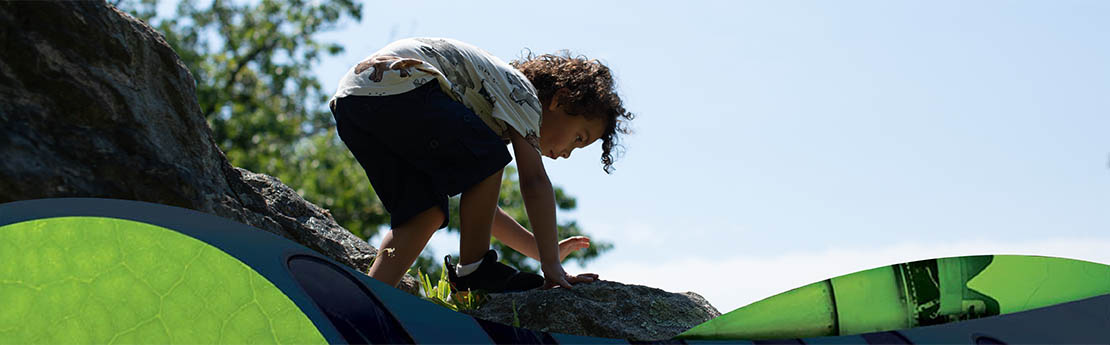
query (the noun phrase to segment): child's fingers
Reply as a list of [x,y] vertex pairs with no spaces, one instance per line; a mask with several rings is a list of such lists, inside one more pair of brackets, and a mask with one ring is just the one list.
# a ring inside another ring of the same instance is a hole
[[583,237],[579,238],[576,238],[576,242],[575,242],[578,247],[578,249],[588,248],[590,246],[590,242],[589,238]]
[[541,289],[545,289],[544,290],[553,288],[557,286],[560,287],[570,289],[572,288],[569,282],[565,279],[558,279],[554,281],[552,280],[547,280],[544,285]]
[[555,283],[556,283],[561,287],[570,289],[571,288],[572,288],[570,283],[567,278],[571,278],[573,279],[574,278],[568,275],[563,276],[565,277],[557,277]]
[[584,283],[589,283],[593,281],[594,280],[584,277],[570,277],[569,282],[573,284]]
[[589,247],[590,242],[589,238],[582,236],[574,236],[563,240],[560,244],[566,245],[570,245],[571,248],[578,249]]
[[590,243],[585,241],[581,241],[574,243],[574,250],[578,250],[588,248],[590,245]]
[[566,256],[567,257],[574,252],[582,249],[587,248],[590,246],[588,239],[585,240],[577,238],[572,237],[560,242],[559,246],[560,254],[560,261],[565,260]]
[[589,247],[589,243],[581,242],[571,242],[563,244],[563,249],[567,250],[568,251],[573,251]]
[[597,274],[589,273],[583,273],[585,274],[580,274],[574,277],[573,277],[576,283],[579,282],[593,282],[599,279],[599,277]]

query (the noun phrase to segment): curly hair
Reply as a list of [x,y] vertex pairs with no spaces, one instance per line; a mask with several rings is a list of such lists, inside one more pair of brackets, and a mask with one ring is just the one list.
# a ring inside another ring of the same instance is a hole
[[559,104],[566,104],[565,112],[570,115],[584,116],[588,119],[603,119],[606,123],[606,129],[600,137],[602,144],[601,162],[606,173],[613,172],[614,150],[618,155],[624,149],[619,143],[618,134],[631,134],[628,122],[635,117],[623,107],[622,101],[615,91],[615,83],[609,68],[596,59],[588,59],[583,55],[573,56],[565,50],[555,54],[546,54],[535,56],[529,51],[523,59],[510,62],[512,66],[524,74],[536,88],[542,104],[547,105],[557,90],[565,88],[569,91],[565,98],[560,98]]

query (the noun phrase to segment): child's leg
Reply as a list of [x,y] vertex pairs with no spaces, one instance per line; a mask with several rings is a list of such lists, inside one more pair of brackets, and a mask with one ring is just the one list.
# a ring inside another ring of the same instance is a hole
[[404,275],[412,265],[431,237],[443,222],[445,216],[439,207],[431,207],[413,217],[398,227],[390,230],[384,236],[379,248],[379,252],[369,271],[368,275],[391,286],[396,286]]
[[460,199],[460,263],[465,265],[481,260],[489,248],[491,233],[491,224],[497,208],[503,169],[489,176],[477,184],[464,191]]

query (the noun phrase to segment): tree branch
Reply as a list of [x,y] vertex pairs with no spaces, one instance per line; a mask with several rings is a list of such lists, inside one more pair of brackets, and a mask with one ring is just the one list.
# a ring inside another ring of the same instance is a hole
[[260,54],[274,48],[278,41],[276,39],[251,51],[242,59],[236,65],[226,82],[224,89],[225,91],[229,90],[236,80],[238,75],[245,66]]
[[[239,60],[226,81],[222,91],[226,94],[230,93],[231,88],[237,80],[238,75],[247,64],[257,58],[259,54],[273,49],[277,44],[278,40],[276,39],[264,45],[255,48],[246,54],[243,58]],[[205,118],[209,118],[214,112],[216,108],[214,104],[210,109],[207,109],[204,113]]]

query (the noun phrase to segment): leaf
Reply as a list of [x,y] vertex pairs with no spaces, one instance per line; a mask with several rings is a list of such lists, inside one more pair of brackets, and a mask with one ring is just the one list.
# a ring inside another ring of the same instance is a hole
[[520,321],[518,317],[517,310],[515,303],[515,298],[512,302],[513,319],[512,324],[515,327],[520,327]]
[[23,222],[0,227],[0,318],[0,343],[174,343],[185,344],[208,343],[327,343],[319,331],[291,300],[264,277],[245,264],[217,248],[178,232],[147,224],[127,220],[93,217],[59,217]]

